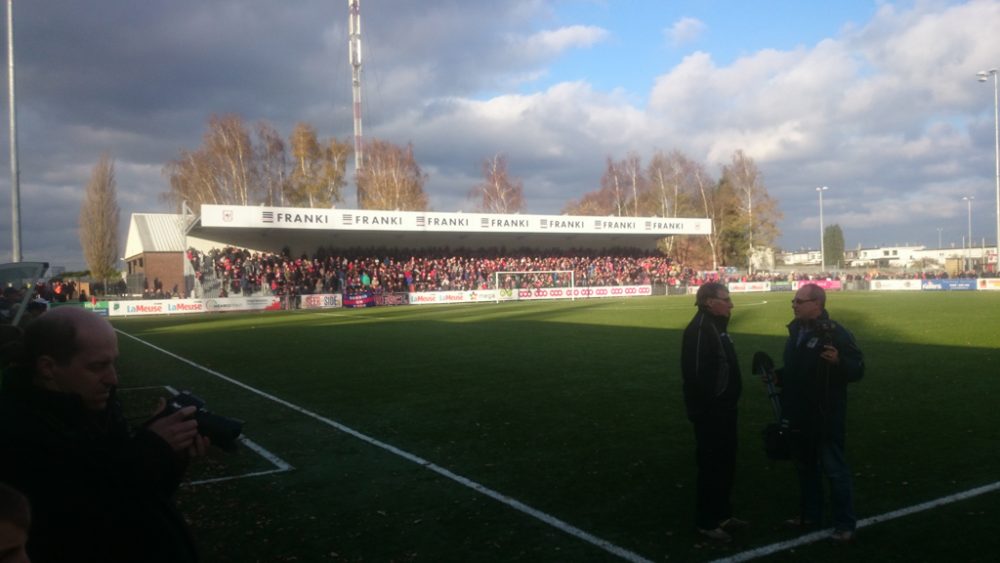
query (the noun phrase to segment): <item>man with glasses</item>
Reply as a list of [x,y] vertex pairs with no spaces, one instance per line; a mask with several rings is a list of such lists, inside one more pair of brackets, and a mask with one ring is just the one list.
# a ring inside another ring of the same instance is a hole
[[741,375],[733,342],[727,331],[731,311],[734,307],[727,288],[723,284],[711,282],[701,286],[696,295],[697,312],[684,332],[681,356],[684,398],[687,416],[694,426],[697,470],[696,501],[696,527],[701,534],[714,541],[727,542],[732,539],[730,531],[735,528],[746,526],[746,522],[733,517],[730,502],[730,497],[734,482],[737,445],[737,403],[741,393]]
[[789,334],[783,354],[783,368],[776,370],[781,393],[782,415],[794,432],[793,449],[800,487],[800,515],[785,523],[798,528],[819,527],[823,521],[823,495],[821,475],[826,475],[830,484],[830,499],[834,532],[829,539],[838,543],[850,542],[854,537],[856,518],[853,510],[851,472],[845,457],[845,437],[847,384],[861,379],[864,374],[863,355],[851,333],[838,323],[831,320],[825,308],[827,293],[817,284],[806,284],[798,289],[792,302],[794,319],[788,326]]

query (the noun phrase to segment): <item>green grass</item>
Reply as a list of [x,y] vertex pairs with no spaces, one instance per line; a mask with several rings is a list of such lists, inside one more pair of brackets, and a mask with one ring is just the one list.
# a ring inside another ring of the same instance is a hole
[[[731,326],[745,373],[735,511],[753,525],[729,547],[706,546],[693,531],[693,437],[683,411],[678,369],[681,332],[695,310],[690,297],[395,308],[117,320],[117,328],[241,382],[430,461],[652,561],[706,561],[795,537],[777,524],[797,511],[797,487],[792,466],[765,460],[758,433],[772,415],[762,386],[749,374],[750,358],[759,349],[779,358],[790,313],[790,293],[737,295]],[[246,435],[296,467],[291,472],[184,488],[178,497],[208,561],[621,561],[617,557],[420,466],[350,436],[294,410],[123,337],[120,369],[124,386],[170,385],[199,393],[214,411],[246,420]],[[831,293],[830,314],[854,332],[869,364],[865,379],[849,390],[848,457],[854,471],[858,518],[874,516],[1000,480],[1000,315],[1000,293]],[[996,526],[1000,494],[995,493],[865,528],[857,544],[845,548],[852,559],[872,561],[987,561],[1000,549]],[[192,480],[267,468],[251,451],[218,453],[192,468]],[[818,543],[772,556],[771,560],[832,561],[845,558],[845,549]],[[134,393],[145,409],[154,399]]]

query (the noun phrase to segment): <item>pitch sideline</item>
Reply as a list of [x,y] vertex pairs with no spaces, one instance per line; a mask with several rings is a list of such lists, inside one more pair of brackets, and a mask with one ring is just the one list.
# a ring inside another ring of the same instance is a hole
[[376,447],[387,451],[423,467],[547,524],[561,531],[595,546],[611,554],[633,563],[653,563],[652,561],[624,548],[602,539],[544,512],[538,510],[519,501],[411,453],[369,436],[321,415],[255,388],[228,376],[194,362],[116,328],[115,331],[146,346],[250,392],[284,406],[343,432]]

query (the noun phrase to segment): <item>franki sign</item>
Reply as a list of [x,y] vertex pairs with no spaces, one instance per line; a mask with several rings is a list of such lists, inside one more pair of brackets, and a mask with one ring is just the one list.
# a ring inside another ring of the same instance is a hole
[[530,233],[556,232],[565,233],[610,233],[655,235],[686,234],[709,234],[711,225],[707,219],[642,217],[597,217],[583,216],[420,212],[224,206],[218,205],[202,205],[201,226],[206,227],[270,228],[336,230],[469,232],[507,232]]

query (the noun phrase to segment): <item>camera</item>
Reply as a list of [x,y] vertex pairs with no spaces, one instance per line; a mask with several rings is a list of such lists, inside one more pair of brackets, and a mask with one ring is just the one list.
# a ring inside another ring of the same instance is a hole
[[819,339],[820,344],[823,346],[832,345],[837,326],[835,322],[826,319],[817,321],[814,327],[815,333]]
[[168,416],[183,408],[191,406],[195,407],[194,417],[197,422],[199,434],[210,439],[211,444],[227,451],[235,451],[237,443],[237,438],[241,435],[244,421],[215,414],[209,411],[205,406],[205,401],[188,391],[182,391],[168,400],[165,408],[159,417]]

